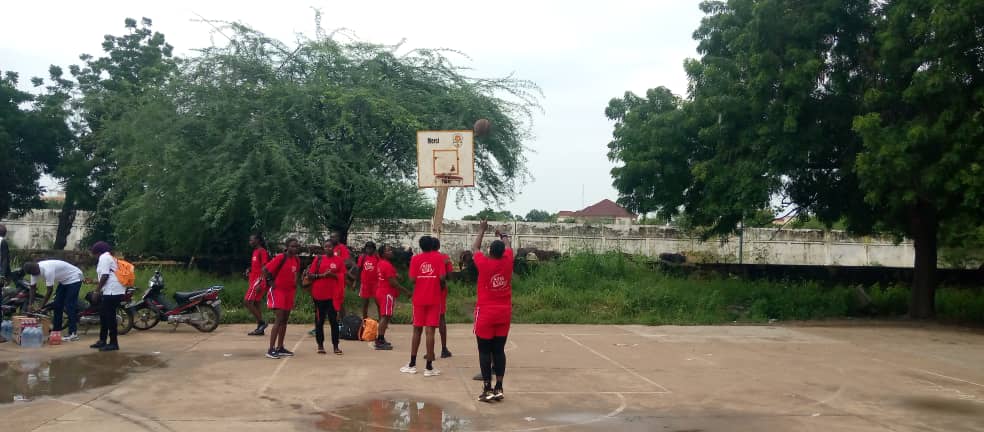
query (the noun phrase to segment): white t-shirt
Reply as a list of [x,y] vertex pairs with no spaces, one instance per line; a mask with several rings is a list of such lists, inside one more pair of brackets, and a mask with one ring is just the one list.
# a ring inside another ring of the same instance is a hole
[[104,275],[109,275],[108,279],[102,289],[102,295],[121,295],[125,294],[125,289],[121,283],[118,280],[115,273],[117,269],[117,264],[115,259],[108,251],[99,257],[96,272],[97,270],[97,280],[101,280]]
[[[66,262],[58,260],[44,260],[37,263],[40,268],[40,277],[44,279],[48,288],[54,287],[56,283],[60,285],[70,284],[80,282],[83,276],[83,272],[78,268]],[[36,285],[38,276],[31,275],[31,284]]]

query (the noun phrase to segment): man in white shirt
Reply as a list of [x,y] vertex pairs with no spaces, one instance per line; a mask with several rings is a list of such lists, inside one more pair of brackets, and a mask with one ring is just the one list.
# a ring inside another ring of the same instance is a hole
[[111,253],[111,247],[108,242],[100,241],[94,244],[90,250],[93,255],[98,257],[97,269],[98,285],[96,292],[100,306],[100,336],[99,341],[89,347],[103,351],[115,351],[119,349],[117,335],[116,311],[125,293],[125,288],[119,281],[115,273],[118,268],[116,260]]
[[63,311],[67,313],[69,334],[62,340],[69,341],[78,340],[77,332],[78,316],[77,308],[79,293],[82,284],[83,272],[77,267],[69,263],[58,260],[43,260],[39,262],[27,262],[22,267],[25,274],[31,275],[31,287],[36,293],[38,277],[45,279],[47,291],[42,304],[46,304],[55,291],[55,299],[53,305],[53,331],[62,331]]

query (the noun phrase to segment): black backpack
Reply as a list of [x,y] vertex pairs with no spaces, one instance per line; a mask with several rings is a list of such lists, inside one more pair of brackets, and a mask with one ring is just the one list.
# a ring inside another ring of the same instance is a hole
[[359,340],[363,321],[361,318],[354,314],[350,314],[342,318],[340,333],[340,338],[348,340]]

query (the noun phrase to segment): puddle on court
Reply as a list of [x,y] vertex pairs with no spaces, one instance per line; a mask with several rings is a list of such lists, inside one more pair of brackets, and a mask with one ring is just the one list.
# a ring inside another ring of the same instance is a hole
[[387,400],[377,399],[354,405],[345,406],[329,412],[321,414],[322,418],[315,422],[315,426],[321,430],[347,432],[400,430],[419,431],[437,431],[448,432],[469,430],[470,420],[451,414],[441,406],[430,402],[408,399]]
[[83,355],[50,359],[24,358],[15,361],[0,363],[0,405],[15,402],[26,402],[42,396],[60,396],[119,383],[130,374],[144,372],[151,369],[165,367],[165,363],[160,357],[153,355],[118,353],[93,353]]

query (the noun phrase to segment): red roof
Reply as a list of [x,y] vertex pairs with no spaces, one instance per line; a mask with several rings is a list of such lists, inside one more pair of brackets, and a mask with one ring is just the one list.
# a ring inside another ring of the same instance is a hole
[[567,211],[562,211],[558,212],[558,217],[601,217],[624,218],[636,218],[636,216],[630,212],[609,199],[605,199],[597,203],[575,212]]

